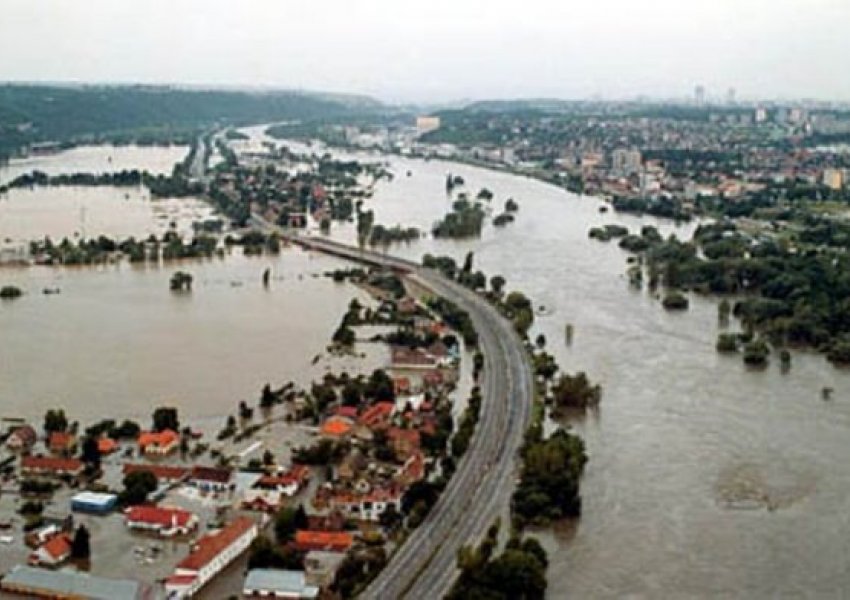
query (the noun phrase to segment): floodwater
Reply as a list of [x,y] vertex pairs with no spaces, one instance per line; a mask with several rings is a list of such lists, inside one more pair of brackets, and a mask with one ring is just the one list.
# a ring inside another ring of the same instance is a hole
[[167,174],[171,172],[174,165],[185,157],[189,150],[187,146],[176,145],[168,146],[143,146],[127,145],[123,146],[101,145],[77,147],[56,153],[11,160],[7,165],[0,165],[0,184],[7,183],[19,176],[37,170],[50,175],[81,173],[93,173],[97,174],[137,169],[146,170],[154,174]]
[[[287,247],[278,257],[244,257],[237,253],[224,259],[181,262],[162,267],[124,264],[93,268],[6,268],[0,271],[0,283],[21,286],[26,296],[0,304],[0,417],[21,416],[40,418],[50,407],[67,407],[70,418],[87,421],[108,416],[147,418],[157,405],[176,405],[186,420],[232,414],[241,399],[254,406],[265,382],[277,387],[291,380],[305,386],[326,372],[374,367],[387,362],[387,350],[379,345],[359,344],[357,349],[367,357],[328,357],[325,350],[352,297],[369,306],[372,302],[366,294],[350,284],[338,284],[320,274],[342,266],[338,260]],[[192,293],[176,294],[169,291],[169,279],[176,270],[189,271],[194,278]],[[267,290],[260,284],[264,269],[272,268],[272,282]],[[61,294],[43,295],[42,289],[59,287]],[[323,358],[313,365],[314,357],[321,354]]]
[[[472,196],[483,186],[495,192],[494,207],[512,197],[521,205],[516,222],[498,230],[488,224],[480,239],[464,241],[426,239],[392,247],[391,252],[417,259],[427,252],[452,254],[457,260],[474,250],[476,268],[508,278],[508,289],[520,289],[545,308],[531,334],[545,333],[549,348],[568,371],[584,370],[604,387],[600,411],[573,425],[587,443],[590,460],[583,482],[584,513],[578,524],[538,532],[549,551],[550,598],[840,596],[850,587],[850,427],[850,377],[815,354],[794,353],[791,371],[782,375],[776,360],[764,371],[747,371],[739,359],[716,354],[716,302],[695,295],[686,313],[667,313],[647,292],[631,289],[624,275],[627,255],[615,246],[586,238],[589,227],[616,222],[634,229],[647,222],[686,237],[692,229],[646,218],[598,213],[599,203],[529,179],[456,164],[371,155],[368,160],[388,160],[397,178],[379,183],[367,207],[376,210],[376,223],[414,225],[426,230],[451,207],[443,186],[447,172],[462,175]],[[311,357],[322,352],[352,296],[368,301],[356,288],[311,276],[339,265],[338,261],[289,248],[276,258],[232,258],[157,268],[126,265],[83,269],[0,269],[0,284],[15,283],[27,291],[26,297],[0,305],[0,402],[5,413],[40,418],[46,408],[65,405],[81,421],[108,415],[146,417],[159,403],[174,402],[188,418],[231,414],[239,400],[255,401],[263,382],[308,381],[329,367],[326,357],[311,366]],[[193,293],[179,296],[168,291],[168,278],[178,267],[194,274]],[[354,240],[354,225],[334,225],[333,238]],[[268,265],[275,270],[271,290],[263,290],[259,276]],[[819,399],[823,385],[835,388],[831,403]],[[564,343],[565,324],[575,325],[572,345]],[[41,288],[60,286],[61,295],[44,296]],[[355,365],[386,359],[373,356]]]
[[[520,289],[545,309],[530,335],[545,334],[548,348],[568,372],[583,370],[604,387],[600,411],[573,425],[586,441],[590,459],[582,485],[585,512],[578,523],[538,532],[549,552],[549,594],[550,598],[711,597],[842,596],[850,587],[850,385],[849,373],[833,368],[821,355],[794,352],[791,371],[783,375],[775,357],[765,371],[748,371],[739,358],[718,355],[713,347],[718,329],[716,301],[693,295],[689,311],[668,314],[648,292],[631,289],[625,276],[627,254],[615,245],[587,239],[588,228],[618,222],[634,230],[649,223],[686,238],[693,226],[676,227],[666,221],[598,212],[599,202],[533,180],[462,165],[369,154],[371,160],[388,160],[396,177],[393,182],[380,182],[368,207],[375,210],[375,223],[414,225],[425,230],[451,207],[443,188],[447,171],[464,177],[471,197],[483,186],[493,191],[498,212],[510,196],[520,204],[516,222],[498,230],[488,224],[479,240],[461,241],[427,239],[391,247],[391,252],[418,260],[425,252],[451,254],[460,262],[467,251],[475,251],[475,268],[507,277],[507,289]],[[335,226],[331,235],[346,242],[354,239],[353,225]],[[820,390],[826,385],[835,388],[833,401],[821,401]],[[573,343],[567,346],[563,332],[567,323],[575,325]]]
[[[6,257],[14,258],[31,240],[49,236],[55,240],[103,234],[112,237],[146,237],[151,234],[160,236],[173,225],[182,233],[191,232],[191,222],[208,218],[211,212],[208,205],[196,199],[151,198],[146,187],[122,187],[104,186],[84,187],[64,186],[53,187],[15,188],[0,196],[0,249]],[[176,163],[183,159],[188,151],[187,146],[83,146],[53,154],[12,160],[8,165],[0,166],[0,184],[9,182],[17,176],[39,170],[51,175],[79,173],[105,173],[136,169],[148,171],[155,174],[169,174]]]
[[[40,418],[48,408],[66,406],[71,418],[88,421],[106,416],[148,418],[153,407],[166,403],[177,405],[186,419],[220,418],[233,412],[241,399],[254,403],[266,381],[276,387],[290,380],[305,385],[332,369],[336,371],[374,368],[387,362],[386,348],[364,343],[357,348],[365,357],[328,357],[324,351],[351,298],[370,304],[369,296],[349,284],[336,284],[320,274],[344,265],[337,260],[288,247],[278,257],[244,257],[237,252],[223,260],[189,261],[161,266],[118,265],[72,268],[30,267],[0,267],[0,285],[17,285],[25,291],[24,298],[0,304],[0,416]],[[195,198],[151,200],[146,188],[57,187],[11,190],[0,202],[0,257],[15,258],[30,239],[107,235],[116,237],[161,235],[174,224],[181,233],[190,233],[192,222],[210,217],[211,207]],[[185,155],[186,147],[86,147],[25,161],[14,161],[0,176],[9,178],[36,168],[52,173],[95,172],[137,168],[166,173]],[[193,293],[178,296],[169,291],[168,280],[178,268],[194,274]],[[270,289],[261,287],[261,274],[267,268],[273,271]],[[61,294],[45,295],[42,290],[57,288]]]
[[173,226],[184,235],[192,232],[191,225],[194,221],[203,221],[211,216],[212,210],[208,204],[196,198],[152,198],[146,187],[128,187],[96,186],[91,187],[59,186],[12,189],[0,199],[0,248],[22,248],[30,241],[48,236],[57,242],[63,238],[91,237],[102,234],[117,239],[130,237],[145,238],[152,234],[160,237]]

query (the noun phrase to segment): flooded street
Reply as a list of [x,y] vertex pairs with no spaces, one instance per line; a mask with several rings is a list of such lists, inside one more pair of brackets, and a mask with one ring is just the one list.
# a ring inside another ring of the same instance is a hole
[[[548,348],[568,371],[584,370],[604,388],[599,412],[574,425],[586,440],[590,460],[582,485],[585,512],[577,526],[539,532],[549,552],[549,597],[560,598],[822,595],[837,596],[850,586],[850,413],[850,377],[818,355],[794,352],[791,372],[782,374],[776,357],[765,371],[747,371],[739,358],[716,354],[717,313],[715,301],[692,295],[689,311],[669,314],[645,291],[631,289],[625,276],[627,254],[615,245],[587,239],[588,228],[616,222],[635,230],[646,223],[687,238],[693,228],[647,218],[599,213],[600,201],[581,197],[533,180],[457,164],[358,154],[361,159],[389,162],[396,179],[379,182],[366,207],[375,211],[375,224],[416,226],[425,231],[451,207],[444,190],[447,172],[463,176],[471,197],[484,187],[495,193],[493,217],[510,197],[520,204],[515,223],[498,230],[488,223],[480,239],[461,241],[427,239],[390,247],[389,252],[419,260],[424,253],[449,254],[461,261],[467,251],[475,251],[475,268],[507,278],[507,289],[520,289],[545,308],[530,334],[545,333]],[[122,266],[91,269],[7,268],[0,271],[0,283],[20,285],[28,295],[0,307],[0,393],[4,414],[40,417],[47,408],[65,405],[81,421],[102,416],[146,416],[159,404],[173,401],[188,418],[231,414],[239,400],[255,401],[264,382],[307,381],[323,372],[327,361],[310,366],[311,357],[322,352],[352,296],[366,300],[358,289],[312,276],[342,264],[333,259],[286,248],[279,257],[245,258],[239,256],[163,268]],[[194,292],[186,296],[169,293],[168,278],[180,267],[195,276]],[[332,238],[350,242],[356,238],[354,224],[333,225]],[[263,290],[259,276],[268,265],[274,272],[271,290]],[[824,385],[836,389],[831,403],[819,398]],[[564,328],[569,322],[575,331],[571,346],[564,342]],[[43,287],[61,287],[59,296],[42,296]],[[356,362],[360,368],[385,356]],[[257,134],[245,147],[259,146]]]

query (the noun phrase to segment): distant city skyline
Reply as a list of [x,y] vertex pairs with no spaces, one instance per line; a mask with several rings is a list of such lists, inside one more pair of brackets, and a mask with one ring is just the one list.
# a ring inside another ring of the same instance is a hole
[[631,99],[636,97],[693,99],[696,86],[704,87],[707,102],[725,102],[733,89],[736,101],[775,98],[850,101],[850,79],[841,76],[850,47],[845,25],[850,21],[850,3],[845,0],[726,0],[683,2],[676,0],[602,0],[581,4],[534,0],[521,3],[435,0],[419,7],[388,0],[324,0],[296,5],[247,0],[238,4],[214,0],[153,0],[144,3],[97,0],[74,4],[61,0],[5,0],[0,21],[0,81],[134,83],[298,89],[363,94],[388,102],[427,103],[506,98]]

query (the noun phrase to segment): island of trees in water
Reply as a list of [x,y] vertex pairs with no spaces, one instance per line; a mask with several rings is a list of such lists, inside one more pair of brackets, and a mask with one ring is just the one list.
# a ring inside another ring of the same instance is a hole
[[635,235],[617,225],[591,229],[589,236],[601,240],[618,238],[620,247],[635,255],[628,273],[634,286],[646,284],[654,291],[660,286],[665,290],[664,303],[666,308],[687,308],[687,299],[682,292],[690,291],[723,296],[719,317],[723,321],[731,315],[739,319],[743,332],[739,334],[724,333],[718,338],[717,347],[720,352],[743,352],[745,363],[752,365],[764,365],[772,347],[778,349],[783,364],[789,361],[784,350],[788,347],[810,347],[822,352],[835,364],[850,364],[850,261],[846,253],[850,242],[850,224],[811,213],[803,220],[793,234],[764,232],[754,235],[744,232],[734,222],[726,220],[700,225],[689,242],[682,241],[674,236],[663,238],[655,227],[645,226]]

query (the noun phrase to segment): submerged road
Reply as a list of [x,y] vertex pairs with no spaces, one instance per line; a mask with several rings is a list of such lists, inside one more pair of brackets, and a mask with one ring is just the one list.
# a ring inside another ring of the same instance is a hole
[[[422,598],[442,598],[450,589],[458,574],[456,559],[458,551],[463,545],[478,543],[489,526],[499,517],[507,514],[518,471],[518,451],[531,417],[533,386],[531,366],[522,341],[509,322],[483,297],[434,271],[409,261],[364,250],[323,239],[294,235],[278,228],[273,228],[290,241],[307,248],[367,264],[403,270],[411,280],[454,303],[469,313],[479,337],[479,347],[484,356],[483,378],[480,383],[483,397],[480,418],[468,449],[438,501],[421,525],[415,529],[379,575],[360,597],[369,599]],[[268,229],[271,225],[255,217],[256,224]]]

